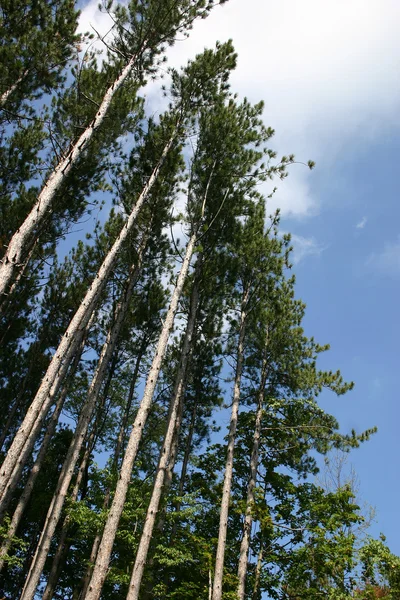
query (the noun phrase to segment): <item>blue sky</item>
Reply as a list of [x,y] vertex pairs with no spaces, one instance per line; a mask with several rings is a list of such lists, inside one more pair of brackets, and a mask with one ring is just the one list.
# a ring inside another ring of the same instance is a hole
[[[297,160],[315,159],[317,166],[312,172],[297,164],[290,167],[290,176],[279,188],[270,208],[281,207],[283,229],[293,234],[298,295],[307,303],[305,330],[321,343],[331,343],[331,351],[324,356],[320,367],[340,369],[347,379],[355,381],[355,389],[345,397],[324,396],[323,405],[340,419],[343,430],[354,428],[360,431],[377,424],[379,432],[350,457],[360,479],[362,498],[377,508],[377,521],[373,527],[373,534],[384,533],[392,550],[400,555],[400,526],[396,517],[400,487],[398,472],[398,393],[397,376],[400,366],[398,347],[400,336],[398,309],[400,274],[400,215],[399,192],[400,107],[400,3],[396,0],[281,0],[230,0],[226,5],[217,8],[207,20],[196,24],[189,40],[177,44],[169,53],[170,65],[179,66],[207,46],[232,38],[239,55],[238,67],[232,78],[232,89],[254,101],[265,100],[265,122],[277,131],[272,145],[281,154],[295,153]],[[97,0],[87,3],[81,18],[81,28],[87,31],[92,23],[99,30],[106,30],[108,25],[96,15]],[[157,82],[147,88],[147,108],[152,112],[163,107]]]
[[[325,245],[320,254],[306,257],[296,265],[297,292],[307,303],[306,330],[316,336],[319,341],[331,343],[331,351],[322,358],[321,365],[328,368],[340,368],[345,377],[355,382],[355,389],[346,396],[336,399],[331,395],[324,397],[324,407],[337,416],[344,430],[355,427],[358,431],[377,424],[378,433],[349,457],[360,478],[362,499],[377,507],[377,516],[372,531],[376,535],[383,531],[392,550],[400,554],[398,515],[399,469],[397,458],[399,449],[398,420],[399,413],[397,375],[399,368],[398,342],[400,335],[398,306],[400,271],[399,218],[399,186],[396,175],[400,145],[400,138],[394,135],[375,142],[373,148],[361,148],[347,160],[337,166],[337,174],[341,184],[331,189],[327,186],[321,168],[312,183],[312,189],[322,199],[319,215],[300,223],[288,218],[287,228],[306,237],[316,235]],[[364,215],[368,218],[363,228],[354,226],[365,222]]]

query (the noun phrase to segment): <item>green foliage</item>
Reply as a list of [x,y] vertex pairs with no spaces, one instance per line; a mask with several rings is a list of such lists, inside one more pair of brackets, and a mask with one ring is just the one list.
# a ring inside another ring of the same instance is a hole
[[[23,563],[23,555],[28,546],[28,542],[14,535],[11,539],[12,543],[12,547],[13,553],[2,556],[5,560],[5,564],[10,568],[18,568],[22,567]],[[0,526],[0,540],[3,541],[10,538],[8,534],[11,519],[6,515],[3,522]]]
[[76,33],[78,15],[73,0],[30,0],[15,2],[11,0],[2,0],[0,10],[0,61],[2,68],[0,95],[17,86],[10,94],[5,104],[6,108],[12,112],[20,109],[21,104],[26,107],[28,102],[39,97],[44,93],[51,93],[66,80],[65,67],[72,57],[81,39]]
[[[43,181],[93,121],[105,93],[129,60],[135,58],[135,68],[114,97],[103,126],[99,128],[58,191],[51,213],[32,238],[13,302],[0,304],[0,407],[7,420],[2,430],[3,454],[10,445],[65,330],[158,163],[170,138],[174,140],[98,301],[93,322],[75,372],[70,368],[62,417],[6,561],[3,588],[8,597],[18,597],[45,518],[77,419],[132,270],[137,267],[133,292],[90,425],[92,452],[76,499],[67,498],[63,514],[66,531],[60,524],[51,543],[41,585],[48,578],[62,533],[67,535],[54,598],[79,598],[92,549],[108,515],[128,437],[159,336],[187,236],[197,231],[196,247],[131,480],[101,598],[125,599],[149,501],[183,347],[183,335],[194,294],[199,296],[185,382],[181,420],[176,429],[176,456],[164,484],[162,501],[145,568],[141,599],[208,599],[218,541],[219,511],[226,451],[223,431],[236,364],[240,314],[245,314],[243,370],[224,571],[224,600],[237,599],[238,563],[245,514],[252,518],[245,600],[260,600],[263,595],[281,600],[400,597],[400,561],[381,540],[356,540],[356,528],[363,525],[363,516],[350,485],[327,491],[313,483],[320,459],[336,448],[347,453],[369,439],[374,430],[343,432],[336,418],[319,404],[322,391],[341,396],[354,388],[337,370],[319,370],[320,355],[330,349],[304,332],[305,304],[296,297],[289,234],[280,234],[279,211],[269,216],[267,200],[259,191],[266,179],[284,179],[296,158],[290,153],[279,158],[270,145],[274,130],[264,125],[263,104],[238,99],[230,90],[229,79],[237,59],[231,40],[204,51],[179,70],[171,70],[164,92],[170,104],[162,114],[147,115],[139,89],[149,79],[161,76],[166,49],[182,34],[186,36],[196,18],[205,18],[216,3],[212,0],[137,0],[101,3],[114,22],[100,61],[97,51],[77,47],[86,40],[76,34],[77,13],[73,1],[2,2],[0,9],[0,59],[4,72],[0,94],[12,90],[0,109],[0,250],[5,251],[8,241],[34,203]],[[12,497],[9,513],[0,526],[0,537],[7,538],[10,518],[27,480],[32,459]],[[249,474],[258,416],[260,420],[254,495],[248,499]],[[84,219],[88,219],[80,237],[67,256],[59,241]],[[107,215],[95,217],[102,206]],[[75,465],[72,487],[79,472]]]
[[367,599],[381,597],[391,600],[397,600],[400,596],[400,558],[392,553],[385,543],[385,538],[381,534],[381,539],[377,540],[369,538],[365,544],[360,550],[359,557],[361,568],[361,578],[362,584],[358,584],[362,589],[358,589],[354,596],[357,598],[363,598]]

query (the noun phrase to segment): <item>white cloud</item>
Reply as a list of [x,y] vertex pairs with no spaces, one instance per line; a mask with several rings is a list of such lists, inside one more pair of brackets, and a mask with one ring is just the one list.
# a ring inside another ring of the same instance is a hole
[[365,226],[368,220],[366,216],[365,216],[356,224],[356,228],[359,229],[363,229]]
[[[293,252],[292,263],[297,264],[306,258],[312,256],[318,256],[327,248],[321,244],[313,237],[305,237],[295,234],[291,234],[291,244],[293,247]],[[286,232],[282,232],[282,236],[283,234]]]
[[95,39],[90,44],[91,49],[95,49],[99,51],[105,51],[105,46],[101,41],[97,39],[97,34],[103,37],[104,35],[106,40],[112,36],[113,21],[108,14],[99,10],[97,0],[88,2],[81,12],[79,19],[78,32],[81,33],[89,33],[95,35]]
[[[230,0],[227,4],[215,8],[207,19],[196,22],[188,40],[176,43],[169,51],[169,64],[179,67],[206,47],[213,47],[216,40],[225,41],[231,37],[238,53],[238,66],[232,77],[232,89],[254,101],[265,100],[265,122],[277,131],[271,145],[282,154],[294,153],[299,161],[315,160],[321,177],[334,178],[335,162],[344,161],[347,153],[360,146],[365,149],[377,136],[399,125],[400,93],[400,37],[397,32],[400,19],[400,1],[393,0],[340,0],[325,2],[318,0],[281,0],[277,3],[270,0]],[[283,214],[299,218],[318,213],[319,201],[312,189],[313,176],[307,169],[293,166],[287,181],[279,185],[279,191],[272,202],[281,206]],[[148,87],[149,109],[161,110],[162,105],[158,85]],[[98,5],[96,0],[89,5]]]
[[[397,123],[400,105],[400,80],[399,75],[400,39],[398,35],[400,4],[397,0],[370,0],[367,7],[364,0],[339,0],[335,2],[322,2],[318,0],[283,0],[276,2],[265,0],[230,0],[225,6],[216,8],[206,20],[197,22],[188,41],[178,43],[170,50],[170,64],[177,67],[206,47],[212,47],[216,40],[224,41],[231,38],[238,53],[238,66],[232,77],[232,88],[253,101],[265,100],[265,122],[277,131],[272,144],[282,154],[295,153],[298,160],[316,159],[318,169],[326,171],[326,177],[332,177],[333,164],[349,143],[358,144],[368,142],[384,128]],[[312,193],[312,174],[305,168],[291,167],[289,179],[278,186],[279,190],[272,202],[282,207],[282,214],[297,217],[309,216],[318,212],[319,200]]]
[[400,234],[395,242],[386,242],[383,250],[378,253],[372,253],[367,260],[367,266],[378,272],[382,273],[382,274],[396,277],[400,275]]
[[81,11],[79,22],[78,31],[82,33],[89,32],[94,34],[93,27],[101,34],[99,35],[105,35],[110,29],[113,23],[109,15],[105,12],[98,10],[98,1],[89,1]]

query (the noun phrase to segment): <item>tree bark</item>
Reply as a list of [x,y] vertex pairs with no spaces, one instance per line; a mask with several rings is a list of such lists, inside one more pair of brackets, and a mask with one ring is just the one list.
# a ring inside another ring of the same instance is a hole
[[139,375],[139,371],[141,363],[146,351],[147,343],[146,337],[144,337],[140,347],[131,381],[127,400],[122,421],[120,427],[117,440],[114,457],[114,467],[116,471],[118,468],[118,464],[121,453],[123,451],[124,441],[132,408],[133,398]]
[[169,413],[168,425],[160,455],[152,494],[148,508],[137,552],[127,596],[127,600],[138,600],[140,588],[154,527],[156,520],[163,489],[165,473],[170,459],[174,462],[176,458],[171,456],[174,444],[176,440],[176,452],[183,406],[183,398],[186,384],[188,363],[192,348],[192,343],[196,320],[199,299],[197,278],[201,267],[201,256],[197,262],[191,298],[189,314],[183,344],[181,357],[174,388]]
[[[17,486],[21,476],[23,469],[33,450],[37,438],[40,432],[44,419],[44,415],[36,425],[37,429],[37,434],[34,436],[28,436],[22,448],[15,466],[4,490],[0,504],[0,518],[2,518],[8,506],[13,493]],[[60,376],[53,385],[50,392],[52,398],[56,398],[62,381],[64,381],[69,369],[69,363],[64,363],[61,367],[60,372]],[[82,331],[80,331],[78,336],[82,336]]]
[[[11,538],[15,535],[24,512],[31,496],[33,489],[46,455],[51,439],[54,434],[62,408],[68,392],[69,385],[69,381],[65,383],[61,392],[54,411],[52,415],[43,439],[42,444],[28,479],[13,515],[8,532],[7,538],[3,543],[0,550],[0,573],[4,565],[4,559],[11,545]],[[79,350],[74,359],[74,363],[71,365],[70,376],[72,378],[79,364],[86,340],[86,335],[84,335]],[[89,323],[86,333],[89,331],[91,323]]]
[[255,580],[253,588],[252,596],[252,600],[260,600],[261,595],[260,592],[260,584],[261,574],[263,555],[263,542],[261,538],[261,544],[260,549],[258,555],[257,563],[255,573]]
[[147,380],[141,403],[133,425],[122,465],[120,475],[108,518],[106,523],[88,591],[86,595],[86,600],[98,600],[100,596],[102,587],[106,576],[115,536],[123,508],[131,476],[132,468],[137,455],[139,444],[151,405],[162,362],[164,357],[170,332],[172,328],[178,304],[188,272],[197,237],[196,233],[193,233],[187,245],[186,252],[160,336]]
[[[165,470],[165,474],[164,478],[163,487],[164,496],[166,496],[172,484],[175,465],[178,453],[180,428],[181,427],[183,412],[183,394],[181,394],[181,398],[178,409],[174,432],[168,464]],[[166,517],[166,506],[164,506],[159,516],[156,526],[157,531],[160,533],[163,531]]]
[[4,92],[0,95],[0,109],[4,106],[8,99],[11,94],[16,90],[18,86],[28,74],[30,70],[26,69],[9,88]]
[[[188,437],[187,437],[184,455],[180,477],[178,491],[178,498],[180,498],[183,496],[184,488],[188,465],[192,447],[192,443],[197,413],[197,402],[193,409],[189,428]],[[171,537],[171,542],[175,538],[177,531],[177,521],[175,521],[172,528]],[[175,512],[179,512],[181,507],[181,503],[180,499],[178,499],[174,508]]]
[[127,312],[133,289],[140,271],[142,257],[144,249],[143,244],[139,253],[137,266],[132,265],[126,289],[116,309],[115,320],[108,332],[91,385],[89,389],[87,398],[81,412],[59,479],[47,517],[27,579],[20,600],[32,600],[34,596],[46,559],[49,550],[52,537],[57,526],[75,468],[97,401],[102,384],[116,345],[119,334]]
[[241,305],[241,309],[235,378],[228,440],[228,444],[223,487],[221,504],[219,530],[214,576],[212,600],[221,600],[224,562],[227,533],[230,496],[232,484],[233,470],[233,459],[235,443],[241,386],[241,380],[244,358],[244,344],[247,312],[247,303],[249,295],[249,287],[243,293]]
[[118,254],[133,227],[140,210],[156,180],[162,165],[175,140],[177,127],[165,146],[162,154],[154,170],[111,249],[106,257],[80,306],[71,321],[49,366],[37,393],[18,432],[17,433],[0,470],[0,502],[6,486],[12,476],[13,471],[26,441],[29,436],[36,438],[40,430],[41,420],[45,417],[53,402],[52,387],[60,378],[62,382],[63,365],[70,362],[76,349],[76,342],[74,341],[79,330],[85,327],[104,288],[108,278],[117,260]]
[[[58,545],[52,564],[45,590],[41,600],[52,600],[63,563],[68,552],[71,542],[67,541],[68,534],[70,529],[70,517],[68,514],[64,520]],[[95,444],[96,428],[94,427],[89,437],[87,444],[78,472],[76,481],[70,497],[71,502],[75,503],[77,499],[84,475],[88,466],[89,460]]]
[[[129,392],[125,409],[118,436],[114,454],[113,463],[114,468],[117,469],[119,458],[123,444],[124,437],[128,422],[132,404],[133,397],[138,378],[140,365],[145,351],[145,338],[140,348],[130,386]],[[82,588],[80,592],[77,596],[81,599],[85,598],[92,574],[93,568],[101,541],[101,532],[98,532],[95,537],[92,547],[88,566],[85,574],[82,580]],[[107,487],[104,498],[103,505],[103,512],[108,509],[111,498],[111,488]]]
[[[132,72],[138,57],[134,54],[107,90],[94,118],[65,156],[57,165],[47,180],[28,216],[11,238],[6,252],[0,264],[0,296],[7,292],[16,271],[23,266],[26,247],[34,233],[35,229],[39,226],[50,209],[56,194],[69,173],[88,145],[95,132],[103,123],[115,94]],[[7,98],[14,88],[5,93]]]
[[[250,462],[250,476],[247,491],[246,510],[243,528],[243,535],[240,550],[238,569],[238,600],[244,600],[245,596],[245,588],[248,564],[248,557],[253,516],[252,515],[254,504],[254,492],[256,484],[257,476],[262,419],[265,386],[268,372],[268,368],[266,355],[265,353],[262,365],[260,388],[258,395],[258,399],[252,451]],[[264,351],[266,354],[266,346]]]
[[[89,467],[89,462],[90,456],[95,446],[98,435],[101,429],[98,425],[101,418],[101,412],[106,402],[110,386],[114,375],[117,362],[117,352],[113,359],[108,377],[102,394],[103,398],[97,414],[95,423],[89,437],[81,464],[79,468],[76,481],[70,499],[72,503],[76,502],[80,489],[81,491],[81,498],[83,497],[82,482],[86,479],[86,475]],[[70,519],[68,515],[63,522],[60,539],[52,565],[45,591],[42,600],[51,600],[53,596],[60,573],[71,544],[67,539],[70,528]]]

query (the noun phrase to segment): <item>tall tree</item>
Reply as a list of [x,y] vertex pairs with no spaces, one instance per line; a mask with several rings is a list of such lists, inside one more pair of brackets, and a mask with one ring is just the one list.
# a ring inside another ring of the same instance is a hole
[[152,70],[155,60],[163,52],[165,45],[172,44],[177,34],[184,33],[197,17],[205,17],[213,6],[213,1],[207,3],[202,0],[185,0],[164,2],[161,8],[154,0],[141,1],[133,0],[127,7],[117,6],[114,15],[116,30],[112,45],[108,45],[110,56],[109,78],[112,82],[106,91],[93,117],[86,125],[84,130],[71,145],[65,155],[60,158],[54,169],[49,175],[46,182],[29,214],[10,239],[0,267],[0,295],[7,292],[15,274],[25,262],[27,249],[35,237],[35,233],[52,206],[56,193],[75,164],[79,160],[96,131],[101,127],[116,94],[128,79],[134,77],[140,84]]
[[20,109],[21,104],[25,106],[45,92],[51,92],[65,80],[65,67],[81,38],[76,32],[79,13],[75,10],[74,2],[70,0],[45,2],[28,0],[16,3],[6,0],[1,5],[0,29],[1,33],[0,60],[2,67],[2,76],[0,94],[0,108],[9,110],[13,113]]
[[71,361],[76,348],[75,335],[88,321],[111,272],[117,261],[119,253],[135,224],[139,213],[157,180],[161,170],[170,151],[178,142],[181,129],[192,117],[196,104],[203,102],[213,93],[215,79],[221,80],[223,86],[227,78],[227,70],[235,64],[235,57],[230,43],[222,46],[217,45],[216,52],[206,51],[187,67],[181,75],[175,74],[172,86],[172,93],[176,100],[170,111],[161,121],[158,131],[161,135],[156,135],[158,155],[156,164],[151,166],[152,170],[138,198],[114,243],[104,260],[95,278],[71,321],[51,362],[41,385],[9,450],[0,472],[0,493],[2,494],[13,477],[13,471],[17,462],[21,460],[20,454],[29,436],[36,438],[43,419],[53,402],[51,391],[52,386],[61,384],[62,366]]

